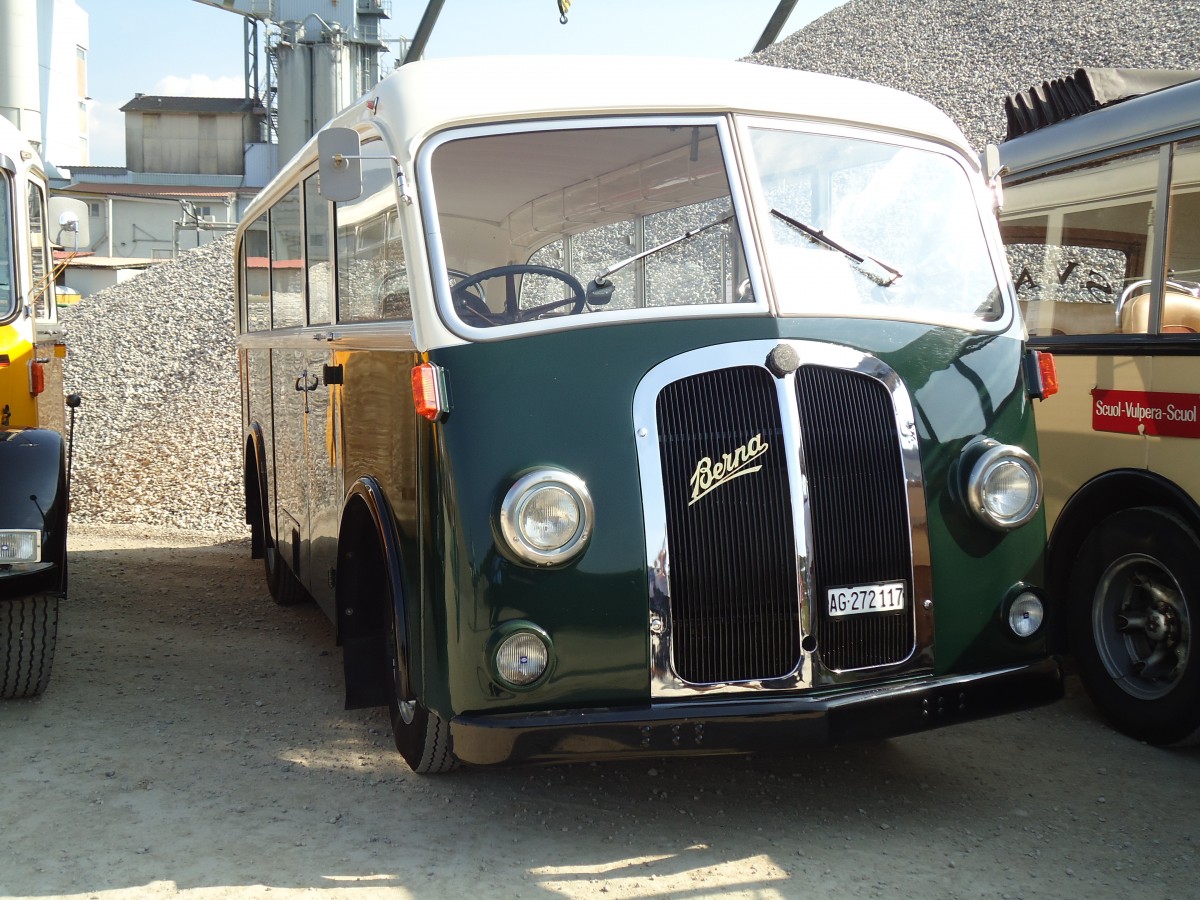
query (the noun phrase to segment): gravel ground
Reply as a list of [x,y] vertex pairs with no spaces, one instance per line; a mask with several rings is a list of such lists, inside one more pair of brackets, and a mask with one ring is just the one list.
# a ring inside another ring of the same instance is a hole
[[1188,900],[1200,882],[1200,746],[1156,749],[1117,735],[1099,720],[1071,678],[1066,701],[1037,710],[872,744],[751,758],[657,759],[616,764],[504,769],[464,769],[435,778],[412,775],[392,746],[385,711],[342,709],[341,657],[328,622],[314,605],[284,608],[272,604],[246,542],[118,528],[72,528],[72,600],[64,606],[55,673],[41,700],[0,703],[0,824],[0,897],[114,900],[184,896],[193,900],[312,897],[393,900],[412,898],[823,898]]

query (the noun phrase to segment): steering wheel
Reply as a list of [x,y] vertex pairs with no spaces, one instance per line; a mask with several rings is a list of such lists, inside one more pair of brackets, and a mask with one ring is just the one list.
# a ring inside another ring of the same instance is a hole
[[[513,264],[486,269],[459,280],[451,286],[451,293],[458,311],[467,313],[466,319],[482,320],[487,325],[512,324],[534,320],[551,311],[572,304],[569,314],[581,313],[586,303],[586,295],[582,284],[568,272],[548,266]],[[516,288],[516,276],[527,274],[545,275],[565,282],[575,296],[520,310]],[[503,313],[496,313],[487,308],[472,289],[481,290],[478,286],[484,281],[498,277],[505,277],[505,305]]]

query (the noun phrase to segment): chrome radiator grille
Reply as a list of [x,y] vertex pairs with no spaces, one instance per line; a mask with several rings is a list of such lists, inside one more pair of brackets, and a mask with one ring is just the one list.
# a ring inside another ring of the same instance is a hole
[[[799,659],[799,616],[793,520],[778,406],[772,377],[763,368],[748,366],[703,373],[670,384],[660,393],[657,411],[671,560],[670,581],[674,658],[677,674],[690,683],[710,683],[782,677],[794,669]],[[706,459],[724,473],[724,462],[757,438],[759,445],[777,449],[746,461],[716,487],[700,483],[697,474],[706,472],[697,463]]]
[[813,522],[812,570],[815,584],[817,646],[826,667],[839,670],[863,668],[902,661],[913,646],[913,618],[910,610],[837,618],[827,617],[823,601],[828,587],[904,580],[911,599],[911,556],[904,474],[891,402],[886,389],[878,380],[850,371],[806,365],[796,372],[796,387]]
[[[913,610],[832,619],[825,615],[823,601],[828,587],[902,580],[912,598],[910,535],[905,476],[895,414],[887,387],[875,377],[831,366],[805,365],[781,381],[760,365],[734,365],[691,374],[663,385],[655,402],[669,568],[670,658],[676,677],[692,685],[778,680],[796,671],[802,660],[801,580],[812,590],[809,624],[820,662],[830,670],[853,670],[901,662],[913,651]],[[798,544],[796,533],[802,522],[792,497],[807,496],[811,522]],[[787,450],[784,435],[799,433],[799,449]],[[803,473],[807,491],[795,492],[792,479]]]

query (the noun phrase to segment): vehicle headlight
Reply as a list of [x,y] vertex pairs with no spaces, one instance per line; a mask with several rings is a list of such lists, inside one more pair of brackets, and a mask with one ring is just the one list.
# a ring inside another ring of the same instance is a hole
[[510,635],[499,643],[494,654],[494,664],[496,673],[503,682],[512,687],[525,687],[539,680],[546,671],[550,658],[549,648],[541,636],[533,631],[521,630]]
[[554,565],[564,563],[582,552],[590,536],[594,514],[591,498],[584,482],[572,473],[556,469],[540,469],[522,476],[512,485],[501,504],[500,517],[500,532],[507,546],[518,560],[536,565]]
[[1030,637],[1039,630],[1044,619],[1044,607],[1040,598],[1031,592],[1024,591],[1015,598],[1009,608],[1007,617],[1009,626],[1016,636],[1022,638]]
[[966,495],[971,512],[984,524],[997,530],[1009,530],[1026,523],[1036,514],[1041,502],[1041,480],[1037,465],[1024,449],[1009,445],[995,445],[984,451],[972,466],[968,479]]
[[0,565],[27,563],[35,563],[40,561],[41,539],[41,531],[34,529],[10,529],[0,531]]

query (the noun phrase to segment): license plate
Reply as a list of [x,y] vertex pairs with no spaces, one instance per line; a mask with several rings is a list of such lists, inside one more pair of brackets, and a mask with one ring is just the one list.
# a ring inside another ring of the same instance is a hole
[[905,606],[905,582],[893,582],[846,586],[827,589],[827,608],[829,616],[836,617],[902,610]]

